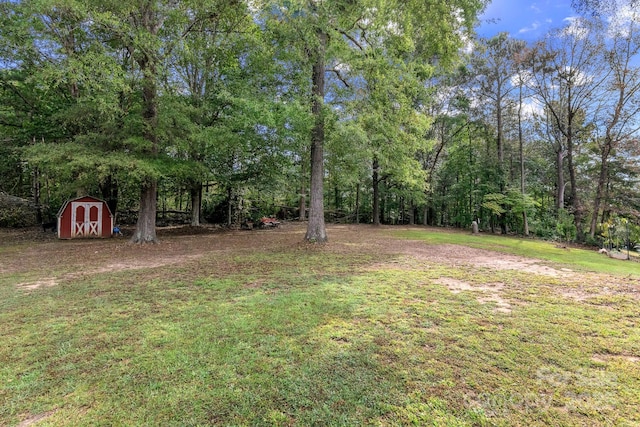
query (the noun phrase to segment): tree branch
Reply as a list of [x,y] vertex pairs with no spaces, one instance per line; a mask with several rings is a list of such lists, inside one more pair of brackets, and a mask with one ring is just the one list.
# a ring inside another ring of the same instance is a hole
[[329,72],[333,72],[337,77],[344,85],[345,87],[350,88],[350,86],[348,82],[346,80],[340,73],[338,69],[332,68],[334,69],[327,69],[324,71]]
[[364,51],[365,50],[363,46],[352,36],[346,32],[342,30],[334,29],[344,36],[349,40],[357,47],[362,51]]

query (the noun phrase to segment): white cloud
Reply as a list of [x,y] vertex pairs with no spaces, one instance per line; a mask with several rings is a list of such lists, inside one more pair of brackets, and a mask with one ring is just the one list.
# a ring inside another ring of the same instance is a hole
[[534,79],[533,73],[527,70],[523,70],[518,73],[513,75],[510,80],[511,85],[516,87],[521,85],[526,86],[530,84]]
[[351,67],[347,64],[341,63],[337,63],[334,67],[334,69],[342,73],[348,73],[351,71]]
[[544,108],[542,102],[535,99],[528,99],[523,102],[522,109],[522,114],[524,118],[531,118],[535,116],[542,116],[544,113]]
[[587,37],[589,32],[588,28],[584,24],[581,18],[577,17],[566,17],[563,21],[568,23],[568,24],[563,31],[563,35],[572,36],[578,39],[583,39]]
[[583,86],[593,82],[594,78],[593,76],[585,73],[577,69],[573,69],[573,68],[569,66],[565,66],[563,70],[558,70],[558,74],[563,80],[567,81],[571,81],[573,86]]
[[521,34],[537,30],[540,26],[540,22],[536,21],[532,23],[530,27],[525,27],[519,30],[520,35]]
[[616,14],[608,19],[609,23],[608,35],[612,38],[619,37],[628,37],[632,28],[635,26],[637,28],[640,24],[640,11],[633,9],[628,5],[624,5],[616,10]]

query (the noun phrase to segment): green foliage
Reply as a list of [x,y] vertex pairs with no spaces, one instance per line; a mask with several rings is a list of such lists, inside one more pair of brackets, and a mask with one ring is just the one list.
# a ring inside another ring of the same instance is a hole
[[530,220],[530,227],[535,235],[540,238],[547,240],[554,240],[557,236],[556,231],[557,219],[554,211],[544,211],[538,210],[534,216]]
[[603,240],[603,247],[610,249],[622,249],[627,247],[631,250],[637,247],[640,240],[640,226],[634,224],[626,218],[613,214],[608,219],[606,222],[600,224],[600,235]]
[[487,194],[483,197],[483,201],[482,206],[486,209],[493,215],[498,216],[506,212],[505,206],[507,198],[504,194],[498,193],[490,193],[492,194]]
[[31,226],[37,223],[36,218],[36,207],[28,201],[14,196],[9,195],[0,191],[0,227],[24,227]]
[[556,227],[557,237],[565,241],[570,242],[575,241],[577,234],[577,227],[576,227],[574,215],[569,213],[566,209],[561,209],[558,213]]

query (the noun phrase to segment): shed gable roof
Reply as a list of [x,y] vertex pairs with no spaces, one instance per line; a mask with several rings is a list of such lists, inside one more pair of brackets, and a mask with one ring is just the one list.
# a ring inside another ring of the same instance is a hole
[[66,208],[70,203],[78,201],[82,199],[89,199],[95,202],[100,202],[104,204],[106,208],[107,211],[111,217],[113,217],[113,213],[111,212],[107,203],[103,200],[92,196],[86,195],[67,200],[61,207],[59,211],[58,212],[57,217],[60,217]]

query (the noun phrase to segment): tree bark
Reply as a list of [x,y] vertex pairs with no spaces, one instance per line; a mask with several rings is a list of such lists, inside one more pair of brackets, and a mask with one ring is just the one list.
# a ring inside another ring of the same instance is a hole
[[[519,90],[518,120],[518,127],[519,149],[520,171],[520,187],[523,198],[526,196],[525,185],[525,172],[524,149],[524,141],[522,123],[522,110],[523,104],[522,87],[522,83],[520,83]],[[522,215],[523,217],[523,221],[524,235],[529,237],[529,227],[526,209],[523,209]]]
[[316,52],[312,69],[312,114],[315,120],[311,135],[311,175],[310,208],[309,219],[305,238],[306,242],[322,243],[327,241],[327,237],[324,216],[324,192],[323,188],[324,170],[324,156],[323,149],[325,133],[323,108],[325,89],[325,52],[328,35],[319,30],[317,34],[319,45]]
[[596,193],[594,200],[594,204],[592,217],[590,227],[590,237],[595,237],[595,233],[597,226],[599,214],[600,207],[602,203],[603,197],[608,176],[608,157],[609,153],[606,149],[601,155],[601,164]]
[[571,188],[570,192],[572,212],[574,216],[574,223],[576,227],[578,240],[583,240],[584,232],[582,221],[583,214],[581,205],[578,198],[577,185],[576,170],[573,157],[574,147],[574,139],[575,135],[574,124],[575,112],[572,108],[572,83],[569,81],[567,99],[567,129],[566,133],[567,143],[567,163],[569,172],[569,176]]
[[43,218],[40,194],[41,189],[40,186],[40,174],[37,166],[33,168],[32,189],[32,193],[34,204],[36,208],[36,220],[39,224],[44,222],[44,218]]
[[227,190],[227,227],[231,227],[231,226],[233,222],[232,218],[233,214],[232,201],[233,195],[233,191],[231,186],[229,186]]
[[373,189],[373,204],[372,208],[373,210],[372,214],[373,218],[373,225],[380,226],[380,205],[379,184],[380,180],[379,175],[379,163],[377,158],[374,158],[373,163],[372,181]]
[[[142,75],[142,117],[144,126],[143,137],[150,145],[145,154],[152,158],[157,157],[158,149],[157,129],[158,121],[158,93],[156,80],[158,76],[156,62],[153,52],[141,51],[136,59]],[[131,240],[134,243],[157,242],[155,226],[157,207],[157,179],[150,176],[141,188],[140,210],[135,232]],[[145,7],[141,12],[141,28],[152,36],[156,36],[162,24],[151,7]]]
[[[497,118],[497,145],[498,165],[499,177],[500,181],[499,186],[501,194],[505,194],[505,178],[504,155],[504,135],[503,128],[502,105],[502,97],[501,86],[499,84],[497,94],[496,110]],[[501,234],[507,234],[508,231],[507,226],[507,210],[506,205],[502,204],[503,211],[499,216],[499,223],[501,231]]]
[[201,210],[202,188],[202,182],[193,182],[190,189],[191,207],[191,217],[190,226],[196,227],[201,225]]
[[135,232],[132,238],[132,242],[139,243],[157,243],[155,218],[157,210],[157,180],[152,180],[141,187],[140,200],[140,208]]
[[564,160],[565,155],[563,150],[560,148],[556,150],[556,168],[557,177],[556,202],[556,206],[557,212],[564,208],[564,195],[565,187],[563,166]]
[[356,194],[354,212],[355,210],[355,223],[359,225],[359,218],[360,212],[359,214],[360,206],[360,185],[358,182],[356,185]]
[[305,168],[306,163],[303,159],[301,166],[301,181],[299,199],[299,221],[306,221],[306,209],[307,211],[306,202],[306,191],[307,185],[306,166]]

